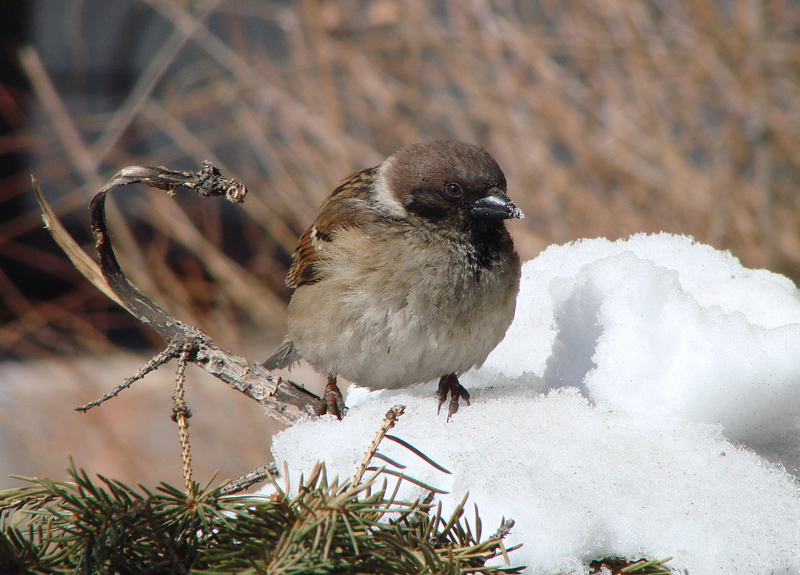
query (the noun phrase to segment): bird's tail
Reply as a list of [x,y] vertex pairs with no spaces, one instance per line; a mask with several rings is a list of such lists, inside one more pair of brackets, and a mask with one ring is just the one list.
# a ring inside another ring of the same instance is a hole
[[292,340],[287,336],[282,343],[276,350],[262,365],[267,369],[272,370],[286,368],[290,368],[301,359],[302,356]]

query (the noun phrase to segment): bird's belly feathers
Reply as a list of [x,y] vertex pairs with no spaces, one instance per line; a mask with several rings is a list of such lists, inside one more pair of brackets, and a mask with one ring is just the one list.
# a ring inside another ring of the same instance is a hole
[[[397,249],[365,250],[363,235],[354,237],[352,246],[341,235],[337,239],[337,251],[328,255],[324,281],[298,287],[289,305],[289,335],[305,358],[320,372],[340,375],[363,386],[378,388],[395,388],[432,380],[450,373],[461,373],[482,363],[504,335],[513,317],[519,278],[518,269],[508,260],[495,267],[468,273],[464,264],[464,254],[444,246],[424,261],[411,257],[404,242],[393,242]],[[331,321],[319,322],[320,317],[327,317]]]

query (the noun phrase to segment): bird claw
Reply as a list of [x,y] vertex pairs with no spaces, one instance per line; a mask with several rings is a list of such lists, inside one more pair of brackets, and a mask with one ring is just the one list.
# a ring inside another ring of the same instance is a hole
[[317,410],[317,416],[328,414],[336,416],[341,421],[346,411],[346,409],[341,391],[338,387],[336,376],[329,376],[322,400]]
[[449,421],[452,416],[459,410],[459,399],[463,399],[468,407],[470,404],[470,394],[459,382],[456,374],[450,374],[441,377],[438,389],[436,394],[439,400],[437,411],[437,415],[441,413],[441,408],[449,394],[450,398],[447,420]]

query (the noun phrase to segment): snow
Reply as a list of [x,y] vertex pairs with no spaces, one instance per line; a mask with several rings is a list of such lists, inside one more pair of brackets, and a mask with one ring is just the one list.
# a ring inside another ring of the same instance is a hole
[[[800,294],[791,280],[768,271],[745,269],[735,257],[679,235],[640,235],[614,242],[598,238],[550,247],[525,265],[515,319],[505,338],[480,369],[460,378],[472,395],[472,406],[462,408],[450,421],[436,415],[435,382],[390,392],[351,387],[347,397],[348,413],[342,422],[329,417],[302,421],[273,438],[273,453],[280,469],[287,462],[295,489],[301,472],[307,475],[316,460],[325,460],[330,475],[352,476],[388,408],[401,403],[407,410],[393,431],[452,472],[444,475],[394,442],[382,443],[381,452],[409,466],[405,473],[450,492],[440,498],[445,509],[451,509],[469,492],[469,502],[477,504],[487,533],[491,533],[506,516],[517,521],[506,544],[524,543],[511,557],[513,563],[528,565],[527,573],[587,573],[587,562],[606,555],[656,559],[674,556],[668,565],[694,574],[729,574],[800,573],[800,491],[795,475],[800,467]],[[411,500],[425,493],[405,482],[400,495]]]

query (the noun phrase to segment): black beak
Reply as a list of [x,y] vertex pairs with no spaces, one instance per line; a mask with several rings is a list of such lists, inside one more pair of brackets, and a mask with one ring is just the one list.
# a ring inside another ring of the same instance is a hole
[[477,218],[492,219],[522,219],[524,215],[514,204],[511,200],[500,188],[495,187],[488,191],[493,193],[474,202],[472,206],[472,212]]

